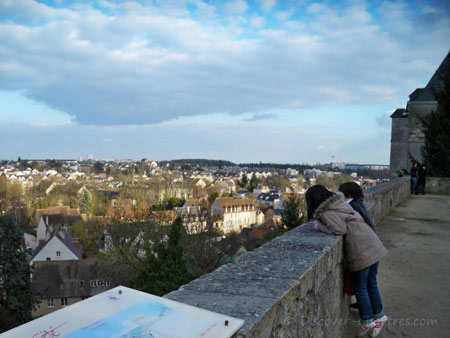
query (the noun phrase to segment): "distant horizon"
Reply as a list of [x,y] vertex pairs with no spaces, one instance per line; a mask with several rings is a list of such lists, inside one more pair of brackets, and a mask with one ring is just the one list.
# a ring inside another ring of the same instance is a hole
[[[222,159],[202,158],[186,158],[172,159],[168,160],[166,159],[160,160],[149,158],[134,159],[130,158],[98,158],[88,159],[84,157],[81,161],[98,161],[115,160],[113,161],[121,160],[134,161],[138,162],[144,159],[147,161],[163,162],[184,161],[186,162],[198,160],[231,162],[236,165],[251,164],[266,165],[303,165],[308,166],[321,165],[325,165],[333,163],[340,163],[360,165],[376,165],[389,166],[389,164],[377,163],[370,163],[348,162],[340,162],[336,161],[332,162],[315,163],[299,162],[259,162],[261,161],[253,162],[237,162],[229,160]],[[19,155],[16,159],[0,159],[0,161],[17,162],[19,156],[23,160],[28,162],[37,161],[78,161],[78,158],[71,159],[69,158],[43,158],[39,159],[35,158],[23,158]]]

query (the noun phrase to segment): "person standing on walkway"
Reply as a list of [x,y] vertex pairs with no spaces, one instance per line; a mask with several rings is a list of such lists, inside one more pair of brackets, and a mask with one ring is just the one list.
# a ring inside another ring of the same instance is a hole
[[426,174],[426,167],[423,165],[418,168],[418,175],[417,183],[416,194],[421,193],[424,195],[425,193]]
[[417,162],[414,161],[412,164],[410,172],[411,178],[411,194],[417,194],[417,185],[418,175]]
[[377,337],[388,320],[388,318],[384,313],[380,294],[377,283],[378,262],[386,255],[387,251],[374,231],[367,226],[362,217],[346,202],[343,193],[331,193],[323,185],[315,185],[308,189],[305,195],[307,206],[308,219],[314,220],[314,228],[325,233],[341,235],[345,236],[344,246],[346,262],[351,274],[353,289],[356,295],[361,324],[358,337],[362,337],[370,333],[372,337]]

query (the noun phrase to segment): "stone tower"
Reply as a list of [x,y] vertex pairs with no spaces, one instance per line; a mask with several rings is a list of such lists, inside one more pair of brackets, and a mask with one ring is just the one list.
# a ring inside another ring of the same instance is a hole
[[408,167],[408,147],[409,129],[408,124],[409,120],[408,117],[408,113],[406,109],[398,108],[390,117],[392,118],[391,141],[390,163],[390,167],[391,173],[397,173],[397,171]]
[[391,115],[392,120],[391,141],[390,168],[392,175],[396,175],[398,171],[405,169],[409,170],[411,165],[410,156],[418,161],[422,161],[422,156],[421,149],[424,144],[424,135],[421,129],[422,125],[420,119],[429,114],[437,108],[437,102],[435,94],[443,90],[443,79],[445,75],[450,69],[450,52],[449,52],[426,86],[423,88],[418,88],[411,93],[405,109],[399,108]]

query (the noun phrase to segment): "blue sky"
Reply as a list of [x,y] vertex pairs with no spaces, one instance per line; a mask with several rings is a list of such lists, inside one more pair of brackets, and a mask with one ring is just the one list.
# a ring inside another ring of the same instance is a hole
[[203,0],[127,1],[1,0],[0,5],[0,159],[33,158],[74,158],[91,154],[98,158],[170,159],[195,158],[225,159],[237,162],[255,161],[325,163],[332,159],[363,163],[389,163],[390,113],[398,107],[405,107],[409,95],[416,87],[424,87],[450,49],[450,9],[447,1],[307,1],[254,0],[209,1]]

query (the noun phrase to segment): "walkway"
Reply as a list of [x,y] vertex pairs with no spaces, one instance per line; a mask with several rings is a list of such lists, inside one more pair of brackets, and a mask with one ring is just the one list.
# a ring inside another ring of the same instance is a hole
[[[378,337],[407,337],[450,337],[450,325],[450,196],[436,195],[413,196],[400,206],[377,227],[377,232],[389,252],[387,256],[380,263],[378,279],[385,312],[390,318],[389,324]],[[350,317],[350,323],[347,327],[342,338],[356,337],[358,323],[358,314],[351,312]]]

